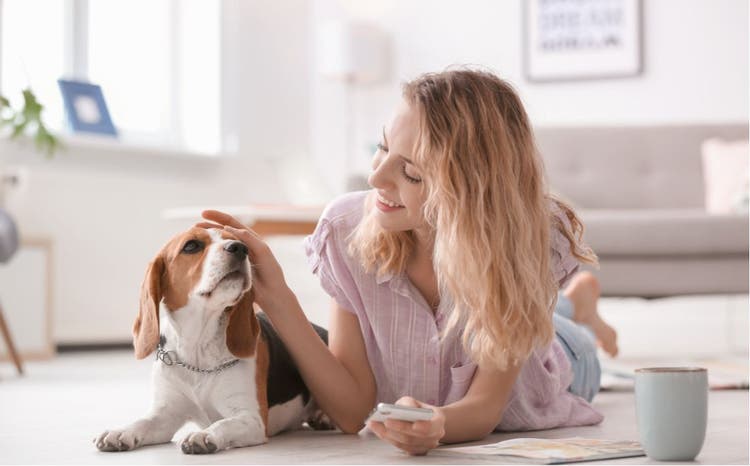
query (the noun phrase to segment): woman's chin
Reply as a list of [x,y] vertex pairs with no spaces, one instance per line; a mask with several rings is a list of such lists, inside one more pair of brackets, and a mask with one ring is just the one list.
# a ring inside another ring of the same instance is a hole
[[384,218],[381,213],[375,216],[378,224],[384,231],[395,232],[406,231],[411,229],[408,225],[404,225],[404,222],[399,222],[389,218]]

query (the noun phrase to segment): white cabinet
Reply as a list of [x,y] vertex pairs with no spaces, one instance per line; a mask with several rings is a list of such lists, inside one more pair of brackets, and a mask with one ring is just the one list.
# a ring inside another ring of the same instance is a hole
[[[40,238],[22,238],[20,248],[8,262],[0,265],[0,302],[4,316],[17,350],[23,360],[48,358],[54,354],[54,346],[52,338],[51,291],[51,241]],[[8,349],[3,340],[0,344],[0,360],[6,361],[10,359]]]

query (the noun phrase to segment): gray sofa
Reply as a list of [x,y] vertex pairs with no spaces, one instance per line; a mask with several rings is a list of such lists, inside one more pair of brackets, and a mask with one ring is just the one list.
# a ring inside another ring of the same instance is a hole
[[700,147],[703,141],[714,136],[729,140],[748,139],[748,125],[703,125],[696,126],[599,127],[537,128],[535,132],[539,149],[544,159],[551,190],[572,203],[585,223],[585,239],[599,256],[600,268],[594,272],[601,281],[603,295],[657,297],[681,294],[748,293],[748,215],[709,215],[705,209]]

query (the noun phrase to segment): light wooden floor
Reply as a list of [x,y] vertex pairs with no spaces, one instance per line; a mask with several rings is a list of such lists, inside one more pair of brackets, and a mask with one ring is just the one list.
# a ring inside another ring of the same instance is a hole
[[[431,455],[424,457],[409,457],[371,435],[346,435],[335,432],[296,431],[275,437],[266,445],[227,451],[208,456],[191,456],[182,454],[176,442],[125,453],[100,453],[92,443],[92,438],[102,430],[127,424],[145,412],[149,403],[151,361],[135,361],[131,352],[117,352],[67,354],[48,362],[27,363],[27,376],[16,377],[10,364],[0,364],[0,464],[326,464],[445,464],[454,460]],[[709,406],[709,421],[706,442],[696,462],[700,464],[748,464],[748,391],[711,391]],[[591,427],[559,429],[520,434],[496,434],[479,443],[489,443],[520,436],[555,438],[578,436],[610,439],[637,440],[633,394],[629,392],[604,392],[595,397],[594,405],[605,414],[604,423]],[[641,458],[609,460],[607,464],[651,464],[656,462]],[[176,434],[177,440],[190,430],[189,426]]]

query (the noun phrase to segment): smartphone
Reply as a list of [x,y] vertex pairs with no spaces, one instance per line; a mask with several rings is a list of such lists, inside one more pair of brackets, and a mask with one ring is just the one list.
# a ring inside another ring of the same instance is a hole
[[384,403],[379,403],[375,409],[370,414],[365,423],[371,420],[382,422],[388,419],[392,419],[412,422],[422,420],[428,420],[432,418],[433,414],[433,410],[428,408],[416,408]]

